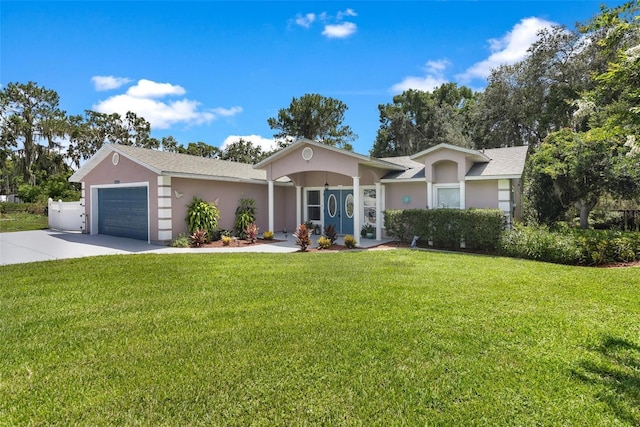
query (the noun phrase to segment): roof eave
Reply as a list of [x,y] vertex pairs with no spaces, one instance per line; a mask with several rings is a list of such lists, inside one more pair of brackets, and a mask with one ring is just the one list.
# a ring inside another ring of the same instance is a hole
[[477,176],[467,176],[465,177],[465,181],[470,181],[489,180],[512,179],[520,179],[522,176],[522,174],[518,175],[519,174],[511,174],[507,175],[491,175],[481,176],[483,175]]

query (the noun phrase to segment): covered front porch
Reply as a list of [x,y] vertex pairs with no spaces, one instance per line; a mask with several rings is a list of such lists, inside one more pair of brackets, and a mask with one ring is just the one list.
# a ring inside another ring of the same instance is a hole
[[[363,226],[368,225],[375,229],[374,238],[378,243],[382,241],[383,231],[383,212],[385,208],[385,186],[379,181],[388,171],[402,169],[397,165],[308,140],[302,139],[259,163],[254,168],[266,170],[268,187],[268,225],[270,230],[280,232],[286,230],[274,230],[275,222],[274,206],[280,206],[281,201],[275,196],[274,186],[276,181],[284,177],[288,177],[295,189],[295,207],[286,209],[295,209],[296,225],[310,222],[322,232],[329,225],[333,225],[340,236],[353,235],[359,245],[361,238],[360,233]],[[296,230],[287,230],[290,234]]]

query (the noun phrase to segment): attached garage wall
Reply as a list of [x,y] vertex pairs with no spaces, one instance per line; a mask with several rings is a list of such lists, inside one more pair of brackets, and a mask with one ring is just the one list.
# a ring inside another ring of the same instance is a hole
[[158,215],[158,195],[157,174],[150,170],[130,160],[121,154],[115,165],[111,154],[84,177],[85,189],[85,207],[88,220],[87,229],[93,234],[99,234],[99,210],[98,189],[110,188],[146,187],[148,194],[147,200],[149,233],[148,240],[153,241],[159,240],[157,231]]

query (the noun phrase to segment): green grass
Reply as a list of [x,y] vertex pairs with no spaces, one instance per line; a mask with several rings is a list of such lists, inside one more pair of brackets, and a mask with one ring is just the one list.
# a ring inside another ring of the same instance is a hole
[[7,213],[0,214],[0,232],[5,232],[24,231],[44,229],[48,228],[48,217],[44,215],[39,215],[22,212],[13,212]]
[[333,253],[145,255],[112,256],[0,267],[0,424],[9,425],[401,425],[640,425],[640,269],[578,268],[502,258],[399,250],[395,251]]

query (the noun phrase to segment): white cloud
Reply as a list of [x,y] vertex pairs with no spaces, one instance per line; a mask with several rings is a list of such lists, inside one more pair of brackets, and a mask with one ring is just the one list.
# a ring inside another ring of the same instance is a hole
[[344,11],[339,11],[337,14],[337,18],[338,20],[342,20],[345,16],[350,16],[354,17],[358,15],[357,14],[353,9],[349,8]]
[[314,13],[301,14],[299,13],[293,21],[297,25],[308,29],[311,28],[312,24],[317,21],[324,25],[322,35],[328,38],[346,38],[354,34],[357,30],[357,25],[352,22],[342,21],[347,17],[355,17],[359,15],[351,8],[347,8],[346,10],[337,12],[335,16],[330,15],[326,12],[322,12],[318,14]]
[[357,31],[357,27],[355,23],[349,22],[342,22],[344,23],[334,25],[330,24],[325,26],[322,35],[323,35],[329,38],[345,38],[350,36]]
[[296,24],[305,28],[309,28],[316,18],[316,15],[313,13],[308,13],[304,15],[298,14],[295,20]]
[[513,27],[513,29],[499,39],[492,39],[488,40],[491,54],[488,58],[473,65],[463,73],[455,76],[464,83],[476,78],[486,79],[490,74],[491,70],[500,66],[513,64],[524,59],[530,46],[538,40],[538,32],[546,28],[551,28],[555,23],[534,17],[523,19]]
[[132,79],[122,77],[108,76],[93,76],[91,79],[94,85],[96,91],[103,91],[115,89],[120,87],[130,82]]
[[135,112],[139,116],[144,117],[151,125],[153,129],[166,129],[175,124],[198,125],[208,123],[219,117],[229,117],[242,112],[242,108],[238,106],[228,108],[218,108],[207,110],[200,110],[201,102],[184,98],[176,100],[166,100],[157,99],[169,96],[182,95],[186,93],[185,89],[180,86],[167,83],[159,83],[143,79],[135,85],[129,88],[125,93],[112,96],[95,104],[92,108],[96,111],[109,114],[117,113],[123,116],[129,111]]
[[265,152],[275,149],[277,145],[275,140],[271,139],[265,138],[259,135],[247,135],[243,136],[239,135],[229,135],[223,142],[220,148],[222,150],[226,149],[229,144],[236,142],[240,139],[251,142],[254,146],[258,146]]
[[182,95],[186,93],[185,89],[178,85],[173,85],[169,83],[159,83],[145,79],[140,79],[137,84],[129,88],[126,93],[127,95],[138,98],[161,98],[170,95]]
[[236,106],[235,106],[228,109],[219,107],[212,110],[217,116],[228,117],[234,116],[235,115],[243,111],[242,107]]
[[444,72],[450,64],[449,60],[442,59],[435,61],[428,61],[424,68],[425,72],[425,76],[410,76],[406,77],[400,82],[392,86],[391,91],[395,93],[400,93],[406,90],[412,89],[426,91],[430,92],[448,81],[444,74]]

